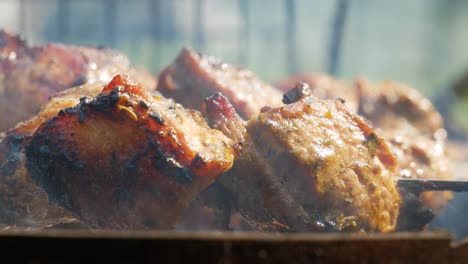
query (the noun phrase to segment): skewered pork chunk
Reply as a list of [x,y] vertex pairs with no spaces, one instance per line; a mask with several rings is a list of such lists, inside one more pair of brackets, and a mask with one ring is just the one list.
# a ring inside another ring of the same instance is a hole
[[[378,84],[374,84],[363,78],[357,78],[356,85],[360,98],[360,106],[359,113],[368,118],[378,130],[381,135],[388,141],[392,151],[396,156],[399,164],[400,177],[448,180],[453,179],[451,168],[446,149],[446,133],[443,127],[443,119],[428,99],[412,88],[398,83],[389,81]],[[452,197],[452,192],[423,192],[420,197],[423,203],[433,209],[435,213],[439,212]]]
[[189,108],[198,109],[203,99],[210,96],[216,92],[220,92],[229,98],[238,113],[244,118],[248,118],[259,113],[260,109],[264,106],[276,106],[281,105],[281,101],[282,95],[280,91],[257,78],[252,72],[247,70],[223,63],[211,56],[201,55],[187,49],[183,49],[173,63],[160,74],[158,84],[158,89],[163,95],[176,101]]
[[25,166],[26,158],[24,152],[24,148],[28,144],[31,137],[40,125],[48,119],[54,116],[61,110],[77,105],[82,97],[95,97],[102,89],[102,85],[98,84],[90,84],[66,90],[51,98],[38,114],[29,120],[18,124],[13,128],[1,134],[0,137],[0,223],[10,226],[14,226],[34,228],[43,228],[56,226],[60,224],[76,223],[79,221],[60,206],[50,204],[47,195],[43,189],[32,182]]
[[195,197],[221,174],[231,167],[236,153],[230,140],[219,131],[210,128],[198,112],[186,109],[170,100],[158,95],[152,96],[138,84],[121,75],[114,78],[97,97],[91,100],[83,97],[79,105],[61,111],[58,115],[44,123],[35,133],[26,148],[27,167],[33,179],[39,183],[48,193],[50,198],[74,212],[84,223],[93,228],[110,228],[115,229],[134,228],[171,228],[175,223],[180,213]]
[[[259,115],[250,119],[245,126],[224,97],[217,95],[205,102],[207,114],[211,124],[236,141],[242,142],[242,152],[231,170],[217,180],[230,192],[235,207],[246,220],[260,230],[301,231],[341,231],[362,230],[388,232],[395,229],[399,210],[400,200],[395,184],[396,160],[386,144],[361,117],[351,112],[339,100],[331,101],[320,100],[310,94],[309,88],[303,85],[297,87],[284,96],[284,100],[287,104],[280,107],[262,109]],[[219,111],[208,111],[216,107]]]
[[323,73],[311,73],[309,74],[304,74],[292,76],[278,82],[276,86],[277,87],[284,92],[288,92],[291,88],[295,87],[296,83],[301,82],[307,83],[312,89],[312,94],[320,99],[330,99],[334,100],[339,98],[344,100],[347,107],[352,111],[356,113],[358,111],[359,99],[358,95],[354,86],[344,81],[340,80],[333,77]]
[[48,98],[65,89],[88,83],[103,82],[109,82],[112,77],[119,73],[130,74],[145,85],[148,89],[154,89],[156,85],[155,79],[149,74],[143,71],[136,70],[131,66],[127,57],[122,54],[112,50],[99,48],[69,46],[58,44],[50,44],[42,46],[30,47],[16,35],[0,30],[0,132],[12,127],[17,123],[31,117],[47,102]]
[[[395,82],[385,82],[381,84],[373,84],[362,78],[357,78],[354,86],[349,85],[330,76],[323,74],[314,73],[290,77],[280,82],[277,86],[284,90],[293,85],[295,81],[303,81],[314,87],[311,93],[321,99],[330,99],[343,98],[350,109],[369,119],[377,129],[380,135],[386,140],[399,161],[400,175],[404,177],[428,179],[453,179],[446,152],[446,134],[443,128],[443,119],[427,98],[412,88]],[[437,213],[452,197],[451,192],[426,192],[421,195],[422,202]]]

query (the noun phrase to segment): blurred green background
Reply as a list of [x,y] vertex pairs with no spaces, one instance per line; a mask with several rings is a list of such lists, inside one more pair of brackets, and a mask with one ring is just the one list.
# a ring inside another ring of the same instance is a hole
[[351,79],[358,74],[362,74],[375,81],[393,79],[412,85],[434,100],[447,117],[452,112],[452,121],[468,127],[468,99],[463,100],[451,91],[457,82],[463,91],[467,90],[464,83],[459,81],[468,71],[468,52],[464,52],[468,44],[468,1],[458,0],[401,0],[385,1],[363,0],[165,0],[78,0],[0,0],[0,27],[18,32],[31,43],[61,42],[80,45],[98,45],[115,48],[127,54],[135,64],[157,73],[172,61],[179,50],[185,46],[220,57],[225,61],[249,68],[268,81],[274,82],[290,74],[317,71],[328,72],[342,78]]

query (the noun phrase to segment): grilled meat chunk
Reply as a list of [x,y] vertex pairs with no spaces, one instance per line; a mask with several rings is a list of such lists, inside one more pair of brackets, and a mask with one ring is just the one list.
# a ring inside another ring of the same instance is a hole
[[230,65],[226,64],[211,56],[200,55],[184,48],[179,54],[174,63],[167,68],[160,74],[158,84],[158,90],[167,97],[171,98],[189,108],[198,109],[203,99],[219,91],[229,99],[238,113],[244,118],[248,118],[259,113],[259,110],[264,106],[276,106],[281,105],[281,99],[282,95],[280,91],[257,78],[252,72]]
[[26,158],[24,152],[24,148],[28,144],[31,137],[40,125],[48,119],[56,115],[60,110],[75,106],[79,103],[80,98],[85,96],[94,97],[102,90],[102,85],[92,84],[66,90],[60,93],[55,97],[50,99],[48,103],[44,106],[38,114],[29,120],[18,124],[13,128],[1,134],[0,137],[0,222],[5,225],[11,226],[44,228],[54,226],[58,224],[75,223],[79,221],[59,206],[51,205],[44,190],[32,181],[25,167]]
[[416,90],[403,84],[391,81],[388,81],[376,84],[370,82],[362,77],[358,77],[355,82],[360,100],[359,112],[366,116],[375,126],[384,129],[392,129],[398,126],[399,120],[405,120],[426,135],[431,135],[443,128],[443,120],[441,116],[434,107],[431,102]]
[[223,114],[209,115],[210,123],[238,142],[244,138],[242,152],[231,170],[217,180],[229,191],[234,203],[234,208],[240,212],[244,219],[260,230],[299,231],[355,231],[360,230],[388,232],[394,230],[399,212],[400,200],[395,184],[396,160],[386,144],[361,117],[351,112],[339,100],[331,101],[319,100],[306,91],[307,87],[303,85],[297,87],[284,97],[289,104],[273,108],[263,108],[261,113],[248,121],[244,132],[242,123],[239,118],[233,118],[226,100],[217,98],[207,101],[208,106],[218,106]]
[[143,71],[134,69],[127,58],[122,54],[109,49],[69,46],[58,44],[50,44],[42,46],[30,47],[16,35],[0,30],[0,132],[12,127],[17,123],[33,116],[47,100],[51,96],[65,89],[88,83],[103,82],[109,82],[114,75],[121,73],[130,74],[145,85],[148,89],[154,89],[156,85],[155,79],[149,74]]
[[[360,98],[360,106],[359,113],[368,118],[379,130],[384,138],[388,141],[392,151],[397,157],[399,165],[400,177],[448,180],[453,178],[451,168],[446,149],[446,133],[443,127],[443,119],[433,106],[430,101],[414,89],[402,84],[389,81],[378,84],[374,84],[363,78],[357,78],[356,85]],[[436,214],[452,197],[452,192],[444,192],[423,192],[420,197],[423,203],[433,209]]]
[[138,84],[121,75],[114,78],[94,100],[83,98],[78,106],[61,111],[56,117],[45,122],[36,132],[26,148],[27,167],[32,177],[48,192],[49,197],[72,211],[85,223],[93,228],[123,229],[128,228],[171,228],[175,223],[180,213],[195,197],[221,174],[231,168],[235,155],[232,142],[219,131],[210,128],[198,112],[185,109],[180,105],[158,95],[152,96]]
[[309,74],[302,74],[289,77],[277,83],[276,87],[277,87],[284,92],[288,92],[292,88],[299,82],[303,82],[308,84],[312,88],[312,94],[320,99],[343,99],[347,107],[354,112],[357,112],[359,103],[359,99],[358,95],[354,86],[344,81],[335,78],[326,74],[322,73],[311,73]]

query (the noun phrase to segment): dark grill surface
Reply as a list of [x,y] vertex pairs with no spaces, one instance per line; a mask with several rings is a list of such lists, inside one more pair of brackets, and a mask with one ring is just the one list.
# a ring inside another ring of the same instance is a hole
[[468,259],[468,243],[453,244],[450,236],[446,233],[416,233],[374,234],[316,234],[282,235],[271,234],[203,232],[195,233],[171,232],[88,232],[66,231],[30,232],[6,232],[0,233],[0,246],[3,252],[12,252],[17,248],[24,249],[26,253],[6,255],[17,263],[82,263],[96,260],[108,263],[155,263],[160,261],[174,263],[200,261],[207,263],[466,263]]

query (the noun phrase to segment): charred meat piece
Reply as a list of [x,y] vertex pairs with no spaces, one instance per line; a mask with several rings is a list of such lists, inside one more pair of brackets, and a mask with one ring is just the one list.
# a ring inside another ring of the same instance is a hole
[[65,89],[88,83],[103,82],[109,82],[114,75],[122,73],[130,74],[143,83],[149,89],[154,89],[156,85],[155,79],[148,73],[132,68],[126,56],[113,50],[87,47],[68,46],[59,44],[50,44],[42,46],[30,47],[16,35],[0,30],[0,132],[12,127],[17,123],[31,117],[47,102],[48,98]]
[[32,177],[48,192],[49,197],[75,213],[85,223],[92,228],[119,229],[130,228],[172,228],[182,210],[187,207],[194,198],[220,175],[231,167],[235,156],[232,142],[219,131],[209,128],[206,122],[198,112],[185,109],[172,101],[157,95],[152,96],[137,83],[133,82],[124,76],[120,75],[114,78],[94,100],[83,98],[78,106],[63,110],[55,117],[45,122],[36,132],[26,148],[27,167]]
[[354,86],[344,81],[335,78],[326,74],[322,73],[312,73],[306,74],[295,75],[282,80],[275,85],[284,92],[288,92],[291,88],[295,87],[296,83],[301,82],[307,83],[312,89],[312,94],[320,99],[341,99],[345,101],[345,105],[353,112],[357,112],[359,103],[359,99],[358,95]]
[[24,148],[28,144],[31,137],[40,125],[50,118],[54,116],[61,110],[77,105],[82,97],[95,97],[102,89],[102,85],[93,84],[74,88],[61,92],[55,97],[50,99],[48,103],[44,106],[38,114],[29,120],[18,124],[13,128],[1,134],[0,137],[0,222],[8,226],[13,226],[35,228],[45,228],[54,226],[58,224],[73,223],[78,221],[70,213],[65,211],[62,207],[50,204],[47,195],[43,189],[35,184],[31,179],[25,167],[26,158],[24,152]]
[[[242,150],[232,169],[217,180],[230,192],[236,210],[258,230],[291,231],[356,231],[360,230],[388,232],[394,230],[399,212],[400,200],[395,181],[396,167],[396,160],[386,144],[360,116],[352,113],[338,100],[332,101],[320,100],[303,90],[307,87],[301,86],[296,88],[286,95],[289,104],[279,107],[262,109],[261,113],[247,122],[245,133],[242,134],[244,123],[230,114],[228,102],[218,96],[206,101],[206,110],[212,106],[221,105],[223,115],[211,115],[211,123],[235,141],[244,140]],[[237,129],[225,129],[233,126],[237,123]]]
[[229,99],[236,110],[243,118],[248,118],[259,113],[260,109],[264,106],[276,106],[281,105],[281,99],[282,95],[280,91],[257,78],[252,72],[221,62],[217,59],[210,56],[200,55],[187,49],[183,49],[179,54],[174,63],[167,68],[160,74],[158,84],[158,90],[167,97],[171,98],[189,108],[198,109],[203,99],[217,92],[221,93]]
[[[356,85],[360,98],[360,106],[359,113],[366,117],[381,131],[381,135],[388,141],[392,151],[397,157],[399,165],[400,177],[441,180],[448,180],[453,179],[452,172],[446,149],[446,133],[443,127],[443,120],[430,101],[414,89],[402,84],[389,81],[378,84],[371,83],[363,78],[357,78]],[[420,197],[423,203],[433,209],[436,214],[452,197],[452,192],[444,192],[423,192]]]

